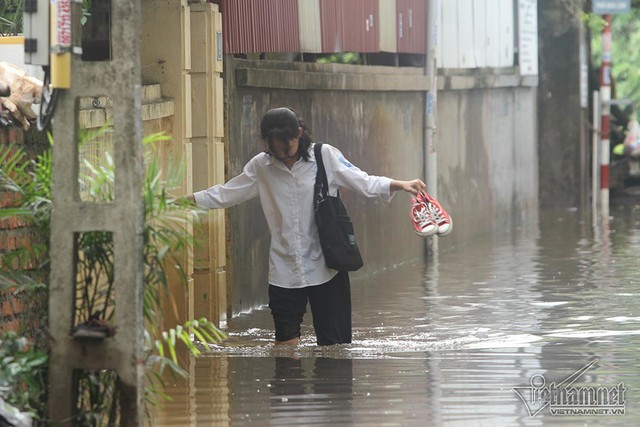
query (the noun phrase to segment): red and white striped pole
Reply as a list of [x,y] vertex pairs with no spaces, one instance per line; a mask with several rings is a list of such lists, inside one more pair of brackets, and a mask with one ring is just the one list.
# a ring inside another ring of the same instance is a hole
[[604,15],[605,24],[602,35],[602,51],[600,77],[601,120],[601,158],[600,171],[601,207],[603,216],[608,218],[609,212],[609,174],[610,152],[610,114],[611,92],[611,42],[612,38],[611,31],[611,15]]

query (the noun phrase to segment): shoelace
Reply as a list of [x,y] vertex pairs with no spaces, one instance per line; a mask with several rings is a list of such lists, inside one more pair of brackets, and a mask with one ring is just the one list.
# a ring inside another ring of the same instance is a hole
[[428,202],[427,203],[428,209],[431,214],[436,222],[439,223],[443,221],[445,221],[445,219],[440,210],[435,204]]
[[414,207],[413,212],[414,217],[417,222],[422,226],[424,225],[432,222],[432,220],[429,214],[428,210],[425,205],[420,204],[420,208],[418,211],[418,209]]

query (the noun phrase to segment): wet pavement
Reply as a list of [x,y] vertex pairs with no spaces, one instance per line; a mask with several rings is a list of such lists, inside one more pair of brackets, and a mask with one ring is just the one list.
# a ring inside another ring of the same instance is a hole
[[[425,265],[405,265],[375,276],[352,280],[354,342],[350,345],[316,347],[308,311],[305,321],[302,345],[296,348],[275,348],[272,344],[272,323],[266,308],[236,318],[229,324],[229,340],[206,356],[188,360],[191,377],[168,388],[173,401],[162,404],[153,422],[153,426],[297,425],[436,426],[640,425],[640,206],[613,206],[611,223],[592,229],[590,220],[581,220],[577,211],[541,212],[541,227],[477,240],[443,252]],[[593,393],[591,403],[580,406]],[[549,404],[550,391],[557,398]]]

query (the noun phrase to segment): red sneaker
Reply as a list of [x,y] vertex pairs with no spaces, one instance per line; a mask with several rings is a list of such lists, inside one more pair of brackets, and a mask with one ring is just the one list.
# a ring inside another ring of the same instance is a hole
[[452,220],[450,216],[437,200],[425,192],[418,196],[427,206],[430,215],[437,224],[437,236],[444,236],[448,234],[452,231]]
[[438,229],[436,223],[430,214],[427,205],[420,196],[416,197],[411,197],[411,204],[412,202],[410,218],[414,228],[414,231],[419,235],[425,237],[430,236],[436,233]]

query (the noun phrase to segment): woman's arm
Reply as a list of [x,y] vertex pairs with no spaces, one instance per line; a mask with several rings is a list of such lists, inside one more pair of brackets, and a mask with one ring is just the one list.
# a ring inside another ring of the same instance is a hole
[[403,190],[415,195],[422,191],[426,191],[426,185],[421,179],[416,179],[408,181],[396,180],[387,177],[370,175],[352,164],[346,159],[338,149],[332,146],[323,147],[323,152],[325,149],[329,152],[322,157],[325,159],[325,169],[331,168],[338,184],[348,187],[361,194],[368,197],[373,197],[377,196],[389,200],[395,191]]
[[256,157],[245,166],[241,174],[233,178],[224,184],[217,184],[205,190],[196,192],[194,194],[186,196],[185,200],[198,206],[211,209],[220,208],[227,208],[250,199],[258,195],[258,182],[255,167]]
[[414,180],[406,181],[392,180],[390,184],[390,189],[392,192],[402,190],[410,193],[417,196],[419,192],[426,192],[427,188],[426,184],[419,178]]

